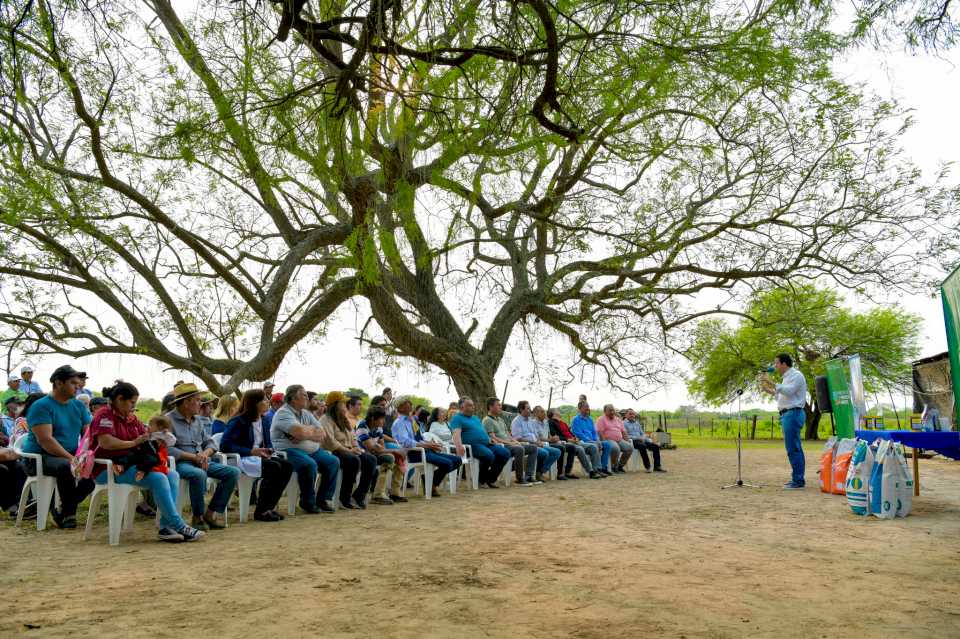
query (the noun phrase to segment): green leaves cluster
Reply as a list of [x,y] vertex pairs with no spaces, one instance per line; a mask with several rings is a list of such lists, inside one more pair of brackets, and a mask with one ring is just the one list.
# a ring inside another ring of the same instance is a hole
[[884,392],[892,385],[902,385],[910,376],[910,362],[917,357],[922,318],[903,309],[887,307],[860,311],[846,306],[838,292],[811,284],[797,284],[789,287],[760,290],[751,298],[744,311],[745,317],[735,328],[720,319],[703,320],[695,329],[693,343],[686,354],[693,372],[688,381],[688,392],[709,404],[718,405],[728,401],[731,391],[742,387],[755,398],[760,396],[756,379],[759,372],[771,364],[778,353],[789,353],[794,360],[794,364],[805,376],[812,395],[815,376],[825,374],[825,363],[831,358],[860,354],[866,392]]

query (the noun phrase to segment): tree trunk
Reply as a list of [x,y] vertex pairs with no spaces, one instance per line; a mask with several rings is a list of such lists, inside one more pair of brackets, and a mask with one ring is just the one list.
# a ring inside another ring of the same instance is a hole
[[819,424],[822,414],[815,401],[811,403],[807,403],[804,408],[806,422],[805,435],[805,439],[810,440],[818,440],[818,430]]
[[455,386],[459,398],[466,397],[473,399],[476,405],[476,413],[483,416],[486,411],[486,400],[490,397],[496,397],[493,372],[484,370],[480,367],[448,372]]

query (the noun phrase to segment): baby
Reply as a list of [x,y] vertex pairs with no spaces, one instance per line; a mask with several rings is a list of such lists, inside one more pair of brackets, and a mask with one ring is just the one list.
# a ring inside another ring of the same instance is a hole
[[115,460],[118,474],[122,473],[125,467],[135,466],[138,470],[135,476],[136,481],[140,481],[150,472],[154,471],[166,474],[168,469],[168,447],[175,443],[176,439],[171,432],[173,426],[170,418],[164,415],[154,415],[148,422],[147,428],[149,437],[146,441],[131,449],[129,453]]

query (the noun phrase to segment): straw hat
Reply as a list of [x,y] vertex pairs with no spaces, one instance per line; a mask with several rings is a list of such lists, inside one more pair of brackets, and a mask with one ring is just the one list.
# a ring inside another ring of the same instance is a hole
[[179,383],[174,387],[172,403],[176,403],[202,393],[194,383]]

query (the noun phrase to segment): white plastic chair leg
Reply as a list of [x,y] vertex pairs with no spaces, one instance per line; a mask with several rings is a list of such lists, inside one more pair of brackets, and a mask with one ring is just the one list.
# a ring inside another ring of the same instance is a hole
[[110,499],[108,494],[108,514],[109,544],[112,546],[119,545],[120,535],[123,525],[123,517],[127,503],[127,499]]
[[91,537],[94,520],[98,512],[102,498],[105,494],[106,490],[100,486],[97,486],[90,498],[83,537],[84,541],[88,541]]
[[288,502],[288,513],[291,517],[295,515],[300,493],[298,476],[297,472],[293,472],[287,486],[286,491]]
[[333,499],[334,502],[333,505],[334,510],[339,510],[340,504],[340,496],[342,485],[343,476],[342,474],[342,470],[338,470],[335,486],[335,491]]
[[250,499],[256,479],[241,473],[238,484],[239,500],[239,521],[244,524],[248,519],[249,513]]

